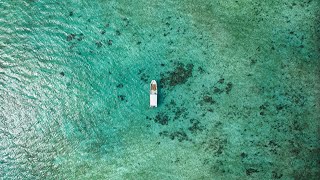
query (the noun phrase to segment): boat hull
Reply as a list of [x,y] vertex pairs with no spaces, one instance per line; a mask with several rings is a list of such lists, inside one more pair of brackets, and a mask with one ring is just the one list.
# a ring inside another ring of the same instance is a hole
[[150,84],[150,107],[157,107],[157,92],[158,94],[157,88],[157,84],[155,80],[152,80]]
[[150,107],[157,107],[157,95],[150,95]]

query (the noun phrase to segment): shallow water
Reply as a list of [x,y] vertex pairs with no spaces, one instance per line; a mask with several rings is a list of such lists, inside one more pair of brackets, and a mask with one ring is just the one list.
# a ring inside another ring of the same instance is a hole
[[[319,134],[320,130],[320,65],[319,2],[314,0],[306,1],[241,1],[219,0],[215,1],[201,0],[196,2],[189,0],[183,2],[171,1],[160,2],[143,0],[139,1],[88,1],[74,0],[66,2],[38,0],[12,1],[0,0],[0,176],[4,179],[251,179],[315,179],[319,176],[320,156]],[[160,87],[158,109],[149,109],[149,82],[156,78]]]

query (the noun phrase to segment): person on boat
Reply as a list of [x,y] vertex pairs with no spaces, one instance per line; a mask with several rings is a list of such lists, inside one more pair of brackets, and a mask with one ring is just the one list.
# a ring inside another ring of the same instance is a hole
[[152,84],[151,86],[151,90],[156,91],[157,89],[157,88],[156,84]]

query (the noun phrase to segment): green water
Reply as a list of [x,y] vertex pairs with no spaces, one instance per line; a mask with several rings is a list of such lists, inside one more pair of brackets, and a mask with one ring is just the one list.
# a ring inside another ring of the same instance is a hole
[[[65,2],[44,0],[0,0],[0,179],[196,179],[317,179],[320,175],[320,45],[320,2],[316,0],[293,1],[211,0],[162,1],[142,0],[138,1],[122,0],[118,1],[98,0],[89,1],[75,0]],[[149,84],[152,79],[156,79],[160,88],[158,108],[149,109]]]

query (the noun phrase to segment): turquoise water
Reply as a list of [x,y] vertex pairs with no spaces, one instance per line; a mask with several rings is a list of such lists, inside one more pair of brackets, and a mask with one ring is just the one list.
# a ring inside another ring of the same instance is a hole
[[[170,1],[110,1],[96,0],[90,1],[74,0],[66,2],[42,0],[0,0],[0,179],[316,179],[320,174],[320,146],[319,142],[320,126],[320,27],[319,23],[320,9],[319,1],[314,0],[254,1],[249,0],[235,1],[228,0]],[[155,78],[159,85],[159,104],[157,109],[149,109],[149,82]]]

